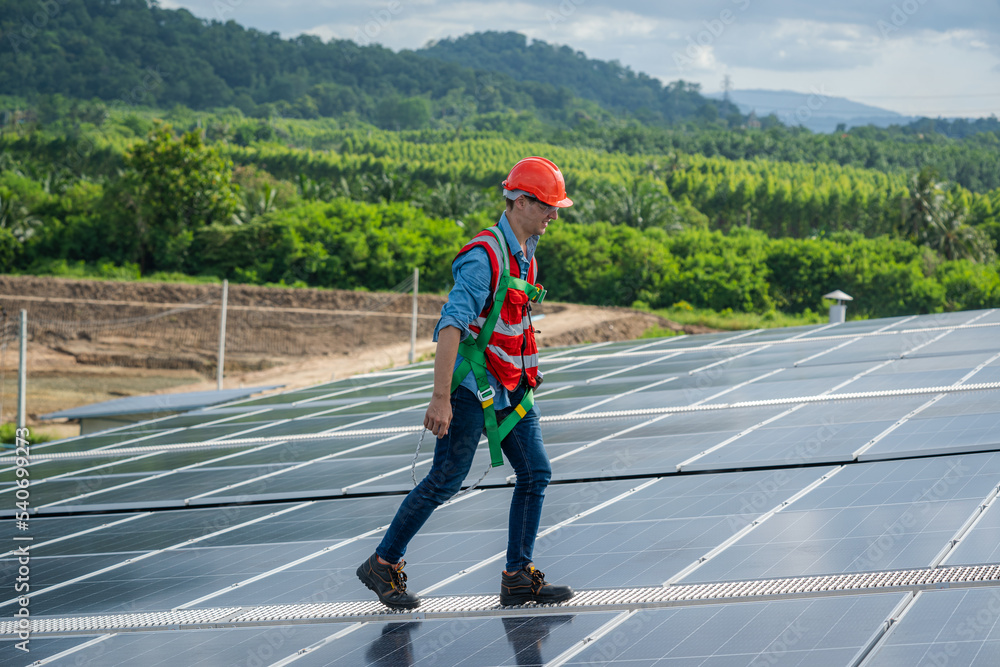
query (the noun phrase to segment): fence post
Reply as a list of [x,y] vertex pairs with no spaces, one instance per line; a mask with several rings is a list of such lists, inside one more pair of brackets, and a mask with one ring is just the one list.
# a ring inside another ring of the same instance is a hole
[[223,387],[224,365],[226,330],[227,307],[228,297],[228,280],[223,280],[223,287],[220,320],[219,349],[218,353],[217,376],[217,389],[221,391]]
[[26,371],[27,355],[26,351],[27,333],[27,311],[23,308],[20,312],[20,343],[19,376],[18,405],[17,427],[20,429],[25,427],[26,419]]
[[413,276],[413,289],[412,312],[411,335],[411,343],[409,355],[409,363],[415,363],[416,338],[417,332],[418,308],[418,292],[419,270],[415,266]]

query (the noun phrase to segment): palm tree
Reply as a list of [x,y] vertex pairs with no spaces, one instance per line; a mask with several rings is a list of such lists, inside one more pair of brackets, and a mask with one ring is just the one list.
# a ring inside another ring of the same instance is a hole
[[427,214],[435,217],[451,219],[458,221],[486,206],[489,200],[484,192],[473,187],[451,182],[444,183],[437,181],[434,187],[428,189],[419,204]]
[[36,228],[41,225],[41,221],[33,215],[24,205],[11,195],[0,195],[0,228],[9,230],[19,242],[23,242],[33,235]]
[[618,224],[623,224],[640,229],[659,227],[673,232],[681,228],[680,218],[675,203],[666,188],[660,183],[648,177],[634,179],[622,184],[614,184],[605,186],[594,193],[596,218]]
[[938,182],[938,174],[937,170],[926,165],[910,179],[910,197],[903,200],[903,230],[912,229],[911,235],[914,241],[921,242],[929,229],[939,224],[945,199],[943,187],[943,183]]
[[947,260],[967,259],[977,262],[990,262],[996,259],[991,240],[980,230],[965,224],[966,212],[958,206],[947,207],[933,218],[933,225],[925,230],[924,243],[938,252]]
[[233,223],[238,224],[246,223],[275,209],[275,201],[278,189],[271,185],[265,185],[258,189],[248,189],[245,194],[238,210],[233,216]]
[[934,168],[925,166],[911,178],[911,194],[908,200],[904,200],[903,217],[906,227],[912,229],[911,236],[915,242],[931,247],[948,260],[965,258],[976,262],[989,262],[997,258],[990,239],[980,230],[966,224],[966,209],[959,202],[949,203],[945,193],[945,184],[937,181],[938,173]]
[[308,200],[318,200],[327,201],[335,196],[333,189],[327,182],[318,182],[310,178],[304,172],[298,174],[297,183],[299,193],[302,198]]

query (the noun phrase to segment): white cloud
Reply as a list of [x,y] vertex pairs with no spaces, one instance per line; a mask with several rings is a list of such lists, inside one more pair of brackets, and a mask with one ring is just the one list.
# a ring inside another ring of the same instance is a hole
[[[530,37],[584,51],[591,58],[616,61],[669,82],[680,78],[701,83],[707,91],[718,89],[724,74],[732,74],[736,88],[792,89],[806,92],[822,83],[834,94],[908,113],[955,115],[1000,113],[1000,86],[1000,4],[992,0],[888,0],[882,4],[864,0],[842,0],[836,3],[798,0],[718,0],[702,3],[667,0],[516,0],[510,5],[475,0],[161,0],[164,7],[185,6],[198,16],[213,19],[220,2],[232,7],[225,17],[250,27],[291,36],[305,32],[327,39],[344,38],[382,44],[392,49],[419,48],[430,40],[489,30],[522,32]],[[892,28],[884,35],[879,21]],[[389,11],[391,20],[379,21]]]
[[805,91],[819,87],[834,95],[896,111],[907,115],[946,116],[983,116],[1000,112],[1000,59],[978,46],[970,47],[961,30],[942,33],[931,31],[914,31],[911,35],[882,43],[871,63],[858,67],[834,70],[785,72],[762,68],[735,66],[731,72],[737,88],[787,89]]
[[[584,41],[591,42],[616,42],[623,39],[655,36],[661,22],[632,12],[612,11],[607,13],[597,14],[584,14],[575,20],[573,15],[564,17],[560,14],[555,14],[567,23],[559,35],[560,42],[574,43]],[[534,28],[524,32],[544,41],[549,41],[550,31]]]
[[732,65],[779,70],[802,70],[819,71],[831,69],[850,68],[869,63],[875,58],[879,40],[863,27],[853,24],[832,24],[797,19],[791,20],[782,19],[773,24],[754,24],[746,26],[734,26],[729,35],[719,40],[719,59]]

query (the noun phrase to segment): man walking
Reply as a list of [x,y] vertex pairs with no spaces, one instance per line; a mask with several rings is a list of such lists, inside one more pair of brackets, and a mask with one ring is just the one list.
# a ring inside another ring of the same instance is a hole
[[497,225],[481,232],[462,248],[452,265],[455,282],[434,333],[437,346],[433,394],[423,423],[437,438],[432,466],[426,477],[405,497],[376,552],[357,569],[358,578],[386,605],[397,610],[419,607],[419,597],[406,589],[403,557],[408,544],[436,508],[457,493],[469,470],[479,439],[486,429],[495,466],[500,463],[500,448],[517,474],[509,515],[506,565],[501,577],[501,605],[563,602],[574,595],[570,587],[549,584],[531,560],[551,468],[542,440],[537,409],[533,405],[533,390],[541,382],[535,338],[530,319],[530,302],[540,301],[545,291],[534,283],[538,271],[534,251],[549,222],[558,218],[558,209],[573,205],[566,195],[564,177],[556,165],[540,156],[519,160],[503,183],[506,208]]

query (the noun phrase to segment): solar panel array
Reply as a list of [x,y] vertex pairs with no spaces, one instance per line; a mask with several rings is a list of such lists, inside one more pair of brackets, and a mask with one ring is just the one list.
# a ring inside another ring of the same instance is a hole
[[[30,545],[30,653],[19,652],[16,620],[0,621],[2,664],[105,665],[575,665],[620,662],[635,665],[993,665],[1000,662],[1000,580],[957,567],[1000,563],[1000,311],[989,310],[813,326],[610,343],[544,350],[541,362],[547,380],[538,395],[544,437],[554,470],[534,556],[550,581],[573,585],[578,597],[560,605],[502,608],[497,601],[513,472],[507,466],[491,471],[480,486],[437,510],[407,550],[409,586],[425,598],[416,612],[388,612],[356,578],[353,571],[374,550],[402,497],[430,466],[432,438],[413,456],[434,370],[429,363],[231,403],[83,437],[32,446],[29,530],[13,530],[17,472],[12,456],[0,457],[0,494],[13,541],[0,559],[5,581],[14,582],[20,565],[14,548]],[[951,583],[914,583],[897,572],[912,569],[929,582],[944,567],[958,573]],[[489,465],[484,443],[465,482],[472,485]],[[21,605],[12,583],[0,603],[8,620]]]

